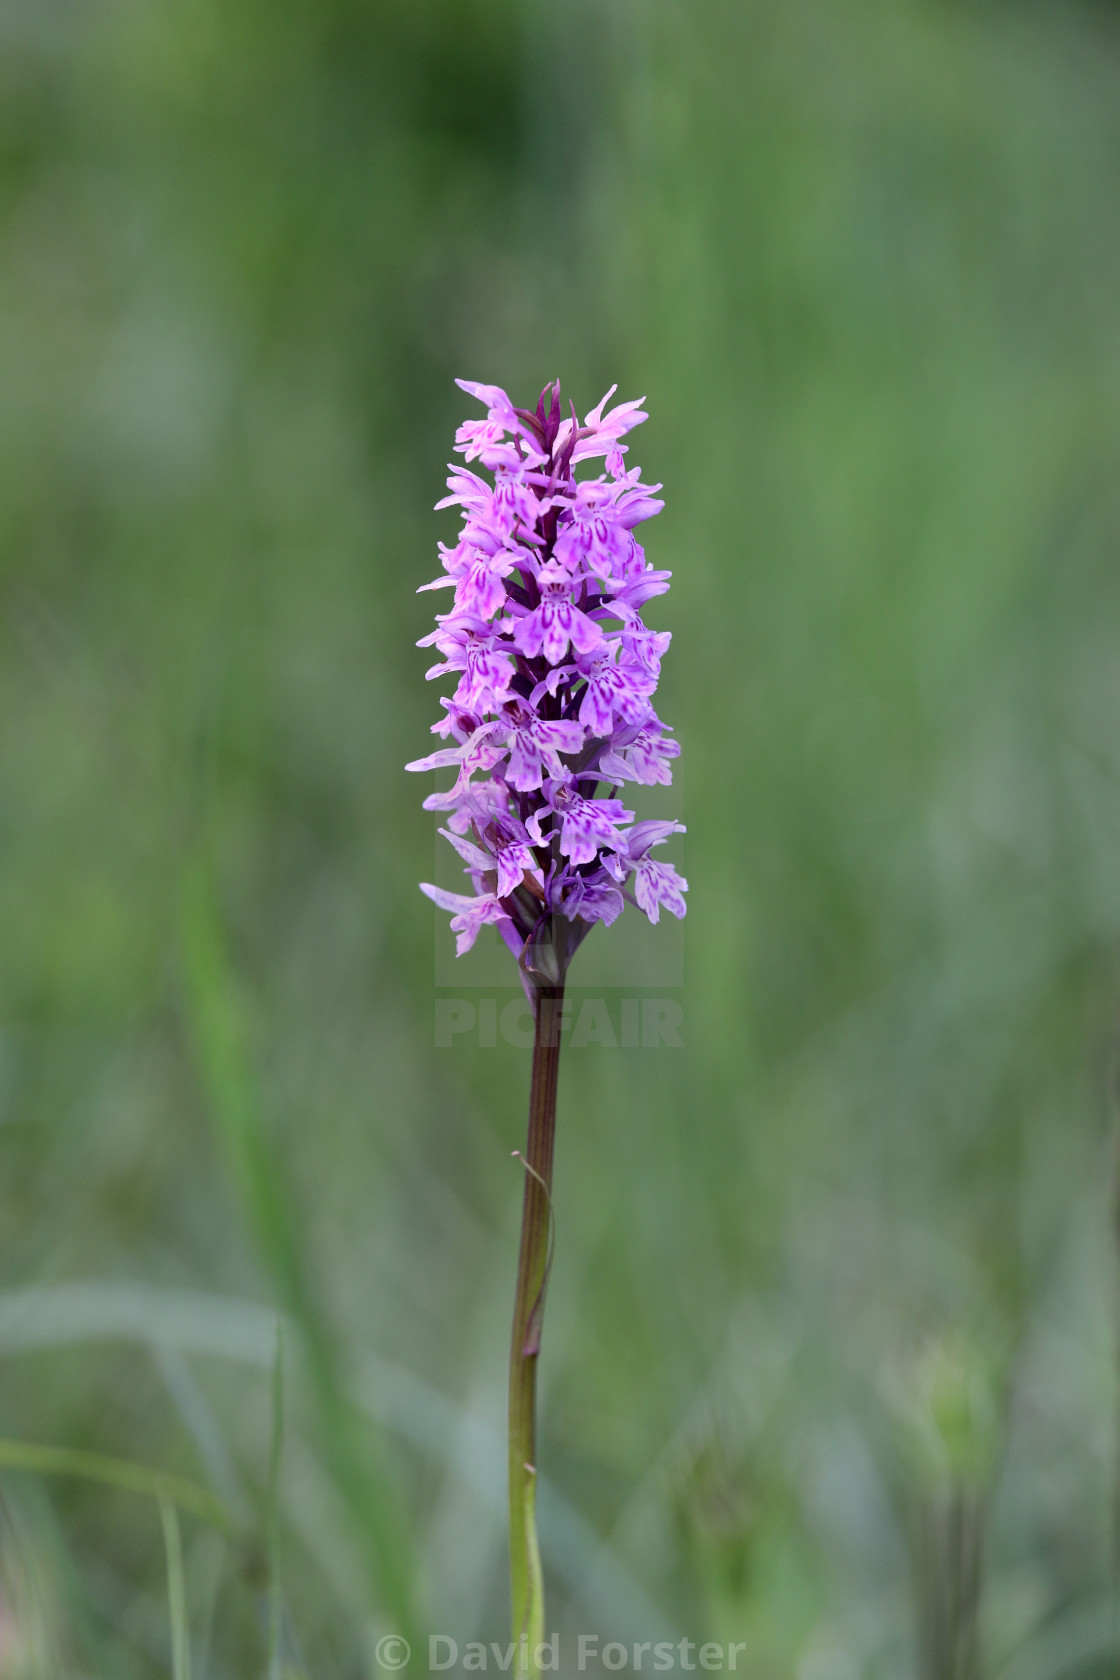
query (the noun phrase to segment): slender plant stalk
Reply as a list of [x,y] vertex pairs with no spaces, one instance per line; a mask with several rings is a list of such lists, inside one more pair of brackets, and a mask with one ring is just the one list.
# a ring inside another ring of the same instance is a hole
[[544,1638],[544,1599],[535,1514],[536,1488],[536,1375],[550,1259],[551,1195],[563,984],[537,990],[524,1194],[517,1285],[511,1343],[509,1402],[509,1479],[512,1628],[515,1641],[525,1640],[524,1672],[537,1675],[536,1650]]

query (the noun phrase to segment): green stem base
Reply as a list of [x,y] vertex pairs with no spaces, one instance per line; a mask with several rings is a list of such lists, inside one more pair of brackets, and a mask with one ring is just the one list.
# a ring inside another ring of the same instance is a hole
[[519,1261],[511,1346],[509,1390],[509,1488],[512,1633],[515,1641],[526,1640],[527,1667],[518,1671],[537,1675],[536,1650],[544,1638],[544,1595],[536,1526],[536,1377],[550,1256],[551,1197],[561,1014],[564,988],[563,984],[538,989]]

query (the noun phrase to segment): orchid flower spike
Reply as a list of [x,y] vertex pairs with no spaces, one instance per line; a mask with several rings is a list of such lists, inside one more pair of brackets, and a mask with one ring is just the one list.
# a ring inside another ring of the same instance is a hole
[[[654,695],[669,634],[648,629],[640,616],[647,601],[667,590],[670,573],[652,568],[633,532],[664,504],[625,462],[624,435],[647,418],[638,399],[606,409],[613,390],[579,423],[574,410],[564,418],[558,382],[545,387],[534,412],[516,407],[497,386],[457,381],[486,408],[486,417],[459,426],[454,449],[492,475],[492,483],[464,465],[452,464],[444,506],[459,506],[464,521],[454,549],[441,548],[442,575],[424,589],[453,589],[452,607],[420,645],[434,646],[440,657],[426,675],[455,680],[433,732],[447,744],[406,768],[454,771],[454,785],[424,802],[447,816],[446,837],[461,856],[474,893],[459,896],[422,882],[421,889],[452,916],[459,954],[469,949],[483,923],[494,922],[521,965],[528,986],[562,984],[569,957],[595,922],[613,923],[628,899],[656,923],[662,908],[683,917],[687,884],[673,867],[650,854],[683,826],[673,821],[639,822],[619,794],[624,783],[668,785],[680,748],[654,710]],[[576,477],[579,465],[602,461],[596,477]]]

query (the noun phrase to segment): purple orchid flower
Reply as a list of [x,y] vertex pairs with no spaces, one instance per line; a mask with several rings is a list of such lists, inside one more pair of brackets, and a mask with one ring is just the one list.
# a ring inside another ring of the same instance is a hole
[[[421,642],[443,656],[426,674],[456,679],[434,731],[446,744],[407,768],[454,770],[453,787],[426,799],[425,806],[448,815],[443,833],[462,858],[476,892],[472,898],[425,885],[422,890],[452,914],[459,952],[469,949],[482,926],[492,922],[519,957],[529,987],[561,981],[567,959],[594,922],[612,923],[628,898],[656,923],[662,909],[683,917],[687,884],[671,865],[652,859],[650,850],[682,827],[675,822],[639,823],[614,792],[620,783],[668,785],[679,746],[653,710],[653,697],[670,637],[643,624],[642,607],[667,588],[670,574],[650,566],[633,530],[661,510],[663,501],[625,462],[627,432],[646,419],[641,399],[606,408],[615,388],[581,422],[561,414],[558,384],[544,388],[535,412],[519,409],[498,386],[458,381],[487,411],[484,419],[467,421],[457,429],[455,451],[493,477],[453,464],[442,506],[459,506],[464,524],[455,548],[439,547],[443,574],[423,589],[454,589],[453,608]],[[599,475],[576,477],[583,462],[601,462]],[[552,924],[552,959],[541,928]]]

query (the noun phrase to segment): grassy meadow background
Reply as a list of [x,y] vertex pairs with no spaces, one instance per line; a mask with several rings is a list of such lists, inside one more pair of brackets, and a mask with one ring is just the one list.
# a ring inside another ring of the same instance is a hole
[[[372,1674],[382,1633],[505,1637],[504,1392],[529,1056],[469,1032],[435,1048],[435,999],[516,996],[450,967],[450,939],[415,886],[433,872],[434,825],[402,763],[426,751],[437,699],[414,641],[429,629],[442,479],[466,377],[505,384],[523,402],[556,375],[583,412],[615,381],[650,407],[630,455],[668,495],[647,550],[675,579],[648,617],[673,633],[659,707],[683,742],[679,791],[691,901],[668,990],[625,961],[605,994],[678,1000],[684,1048],[569,1047],[561,1073],[556,1258],[541,1369],[544,1546],[552,1626],[622,1639],[746,1640],[751,1680],[1097,1680],[1116,1672],[1119,1489],[1111,1149],[1120,863],[1120,11],[1051,0],[0,0],[0,1437],[127,1458],[210,1485],[236,1518],[231,1536],[181,1515],[183,1616],[172,1618],[157,1502],[77,1476],[0,1475],[0,1677],[164,1677],[185,1618],[196,1680],[273,1672],[336,1680]],[[283,1432],[274,1429],[276,1310],[285,1314]]]

